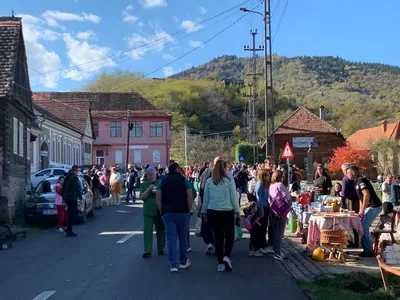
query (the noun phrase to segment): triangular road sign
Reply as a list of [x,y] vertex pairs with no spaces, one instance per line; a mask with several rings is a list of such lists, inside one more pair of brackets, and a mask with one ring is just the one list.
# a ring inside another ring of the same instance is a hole
[[294,155],[289,143],[287,142],[283,151],[281,158],[284,159],[290,159],[294,158]]

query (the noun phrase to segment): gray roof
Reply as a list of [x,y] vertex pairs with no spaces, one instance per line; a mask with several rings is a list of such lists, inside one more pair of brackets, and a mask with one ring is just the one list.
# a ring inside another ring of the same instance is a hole
[[22,32],[21,18],[13,17],[0,17],[0,97],[7,95],[10,91],[12,83],[14,79],[15,71],[15,65],[17,62],[17,55],[19,42]]

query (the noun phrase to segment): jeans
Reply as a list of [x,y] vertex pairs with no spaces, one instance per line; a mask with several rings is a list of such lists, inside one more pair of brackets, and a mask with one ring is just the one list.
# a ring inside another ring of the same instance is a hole
[[187,248],[190,248],[190,222],[192,214],[189,214],[188,219],[188,225],[187,240]]
[[234,241],[234,235],[235,217],[233,211],[225,211],[207,210],[207,216],[210,223],[211,224],[215,239],[215,248],[218,264],[222,264],[224,256],[230,257],[233,249]]
[[[273,235],[273,228],[272,221],[269,220],[272,218],[271,214],[272,214],[269,206],[265,206],[263,207],[264,213],[264,217],[259,221],[262,225],[260,229],[260,248],[267,248],[269,243],[271,246],[272,244],[273,238],[272,233]],[[268,232],[268,244],[267,242],[267,230]]]
[[133,202],[135,202],[136,198],[136,189],[134,188],[128,188],[126,198],[126,203],[128,203],[130,198],[132,197]]
[[262,236],[263,232],[262,228],[263,224],[260,226],[256,224],[253,224],[251,231],[250,229],[250,234],[249,251],[256,251],[260,250],[262,243],[264,237],[265,240],[265,236]]
[[162,217],[165,225],[169,257],[170,264],[175,267],[179,264],[176,263],[177,249],[177,238],[179,242],[180,262],[182,264],[187,264],[187,243],[188,221],[189,216],[188,213],[165,213]]
[[277,255],[282,255],[281,248],[282,250],[282,242],[286,226],[287,221],[287,217],[280,217],[275,214],[274,213],[274,218],[273,225],[274,223],[273,234],[273,247],[274,253],[279,254]]
[[78,214],[77,203],[77,201],[75,200],[65,200],[68,210],[68,221],[66,233],[69,234],[73,233],[73,231],[72,227]]
[[363,248],[364,252],[371,252],[373,251],[372,244],[372,240],[370,232],[370,227],[376,218],[380,213],[382,211],[382,207],[381,206],[379,207],[369,207],[365,209],[363,218],[362,219],[362,225],[364,233],[361,240],[361,244]]

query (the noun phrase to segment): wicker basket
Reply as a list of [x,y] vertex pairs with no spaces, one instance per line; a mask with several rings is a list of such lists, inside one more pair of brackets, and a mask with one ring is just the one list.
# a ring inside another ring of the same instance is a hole
[[348,231],[344,230],[343,230],[342,230],[322,229],[320,233],[320,243],[323,244],[339,243],[343,245],[347,245],[348,241]]
[[340,212],[340,207],[342,206],[338,205],[333,205],[333,212]]

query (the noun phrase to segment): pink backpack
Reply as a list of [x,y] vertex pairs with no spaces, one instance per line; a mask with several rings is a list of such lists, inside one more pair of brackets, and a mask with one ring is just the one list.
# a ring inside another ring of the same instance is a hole
[[250,232],[252,228],[252,224],[251,219],[253,215],[249,215],[245,218],[245,222],[244,227]]

